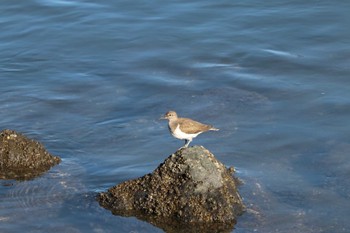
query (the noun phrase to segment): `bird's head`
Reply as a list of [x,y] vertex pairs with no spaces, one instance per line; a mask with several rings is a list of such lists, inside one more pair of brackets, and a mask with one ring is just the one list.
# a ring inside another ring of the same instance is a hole
[[177,119],[177,113],[174,111],[169,111],[162,117],[160,118],[163,119],[169,119],[167,120]]

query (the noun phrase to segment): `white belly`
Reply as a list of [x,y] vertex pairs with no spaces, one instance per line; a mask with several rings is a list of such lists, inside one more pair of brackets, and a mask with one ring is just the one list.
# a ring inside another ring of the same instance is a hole
[[187,134],[181,131],[179,126],[179,124],[173,132],[171,132],[174,137],[182,140],[184,139],[191,140],[200,134],[201,133],[193,134]]

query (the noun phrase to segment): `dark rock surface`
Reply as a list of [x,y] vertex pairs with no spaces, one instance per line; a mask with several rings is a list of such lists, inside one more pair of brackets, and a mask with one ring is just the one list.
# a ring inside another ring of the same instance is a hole
[[100,205],[112,211],[113,214],[125,216],[135,216],[140,219],[145,220],[163,229],[167,232],[229,232],[233,229],[237,216],[241,215],[245,209],[240,196],[237,190],[237,179],[233,177],[233,168],[228,169],[220,162],[206,148],[199,146],[184,148],[179,150],[170,156],[152,173],[134,180],[127,181],[111,188],[106,192],[99,194],[98,198]]
[[38,142],[28,138],[23,135],[12,130],[7,129],[0,132],[0,179],[15,179],[22,180],[31,179],[45,172],[55,165],[60,162],[60,158],[52,155],[48,153],[42,144]]

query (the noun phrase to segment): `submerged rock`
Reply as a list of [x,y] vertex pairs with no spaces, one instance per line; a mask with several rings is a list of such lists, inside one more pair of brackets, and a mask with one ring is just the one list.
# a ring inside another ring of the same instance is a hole
[[152,173],[134,180],[127,181],[111,188],[106,192],[99,194],[98,198],[100,205],[112,211],[113,214],[125,216],[134,216],[147,221],[163,229],[167,232],[191,232],[195,229],[204,232],[217,232],[218,229],[223,232],[232,230],[237,217],[243,213],[245,207],[237,190],[237,179],[233,177],[233,168],[228,169],[220,162],[206,148],[199,146],[195,146],[188,148],[180,149],[170,156]]
[[12,130],[7,129],[0,132],[0,179],[18,179],[20,180],[31,179],[41,174],[60,162],[60,158],[52,155],[48,153],[42,144],[38,142],[28,138],[23,135]]

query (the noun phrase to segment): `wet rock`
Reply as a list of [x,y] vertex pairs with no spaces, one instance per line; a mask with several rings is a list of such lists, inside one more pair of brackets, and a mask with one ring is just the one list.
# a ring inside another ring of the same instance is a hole
[[15,179],[22,180],[31,179],[45,172],[55,165],[60,162],[60,158],[52,155],[48,153],[42,144],[36,141],[29,139],[23,135],[12,130],[7,129],[0,132],[0,179]]
[[233,229],[237,216],[241,215],[245,208],[241,198],[237,190],[237,180],[233,176],[233,168],[228,169],[211,154],[208,150],[201,146],[195,146],[188,148],[180,149],[170,156],[152,173],[134,180],[127,181],[111,188],[106,192],[99,194],[98,198],[100,205],[112,211],[113,214],[125,216],[135,216],[140,219],[145,220],[163,229],[167,232],[192,232],[196,231],[207,232],[217,232],[218,228],[222,232],[229,232]]

